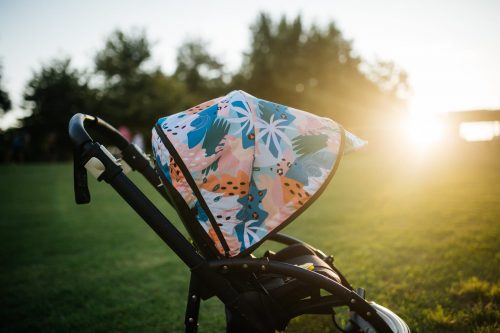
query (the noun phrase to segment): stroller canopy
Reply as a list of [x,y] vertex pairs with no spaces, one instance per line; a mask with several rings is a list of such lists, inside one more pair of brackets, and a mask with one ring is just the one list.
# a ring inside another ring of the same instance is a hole
[[249,253],[271,235],[287,225],[309,206],[322,191],[332,177],[343,154],[362,146],[366,143],[347,131],[334,121],[302,111],[260,99],[241,91],[234,91],[223,97],[217,98],[176,114],[159,119],[153,131],[152,144],[156,162],[164,181],[168,181],[178,191],[221,255],[232,257]]

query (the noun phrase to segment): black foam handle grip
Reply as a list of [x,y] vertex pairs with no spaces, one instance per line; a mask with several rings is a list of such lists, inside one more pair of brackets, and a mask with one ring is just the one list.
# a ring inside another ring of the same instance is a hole
[[89,190],[88,186],[87,171],[83,165],[83,161],[81,157],[81,150],[78,148],[74,148],[74,186],[75,202],[78,204],[88,204],[91,199]]

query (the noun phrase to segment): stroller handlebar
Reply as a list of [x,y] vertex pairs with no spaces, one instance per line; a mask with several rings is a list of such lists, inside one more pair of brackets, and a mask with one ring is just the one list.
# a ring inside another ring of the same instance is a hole
[[[117,172],[121,171],[125,161],[128,168],[139,171],[170,203],[170,199],[163,188],[158,175],[151,166],[148,156],[142,152],[142,150],[127,140],[118,130],[108,123],[97,117],[85,114],[77,113],[70,120],[68,129],[69,135],[75,146],[74,159],[74,176],[75,198],[77,203],[84,204],[90,202],[90,195],[88,189],[86,175],[86,169],[92,170],[92,174],[96,173],[98,180],[104,180],[108,181],[115,176]],[[122,152],[120,163],[102,146],[89,135],[87,128],[93,129],[97,132],[105,137]],[[91,160],[91,164],[86,164]],[[97,158],[98,161],[92,158]]]
[[126,149],[129,145],[128,140],[124,138],[118,130],[108,123],[97,117],[85,114],[77,113],[71,119],[69,123],[69,135],[71,139],[77,147],[81,147],[86,143],[95,141],[88,133],[85,127],[94,128],[110,139],[112,143],[122,150]]

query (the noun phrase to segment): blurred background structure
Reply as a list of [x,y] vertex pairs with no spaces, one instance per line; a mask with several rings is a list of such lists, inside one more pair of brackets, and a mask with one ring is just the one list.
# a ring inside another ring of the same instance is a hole
[[[72,197],[71,145],[67,133],[68,120],[77,111],[102,117],[138,145],[150,150],[150,131],[157,118],[180,111],[238,88],[258,97],[332,118],[370,143],[364,150],[343,159],[332,185],[301,218],[285,230],[334,254],[338,265],[357,286],[367,287],[369,298],[389,307],[409,322],[413,332],[500,333],[500,39],[500,0],[461,1],[336,0],[216,1],[126,1],[0,0],[0,286],[0,332],[82,332],[113,331],[182,332],[186,269],[121,200],[104,185],[91,181],[92,205],[77,208]],[[219,332],[224,326],[223,310],[216,301],[208,302],[199,332]],[[306,319],[294,321],[287,332],[335,332],[330,323]],[[159,207],[180,226],[172,211],[156,198]]]

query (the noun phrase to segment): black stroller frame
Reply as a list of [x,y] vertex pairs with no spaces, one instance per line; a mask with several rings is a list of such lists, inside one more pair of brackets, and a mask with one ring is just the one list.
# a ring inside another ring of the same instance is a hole
[[[321,314],[334,315],[333,307],[346,306],[351,310],[351,319],[347,326],[340,330],[348,332],[370,332],[389,333],[394,331],[374,304],[364,300],[364,289],[354,289],[333,264],[333,258],[305,243],[292,237],[279,233],[273,235],[268,239],[290,247],[298,244],[313,250],[316,256],[328,264],[340,278],[340,282],[314,271],[281,261],[275,260],[271,257],[255,258],[251,256],[234,258],[209,257],[203,254],[192,234],[194,244],[184,237],[180,232],[138,188],[125,174],[122,166],[127,165],[133,170],[140,172],[148,181],[168,202],[172,203],[172,198],[147,156],[134,145],[129,143],[115,128],[97,117],[81,114],[75,114],[69,124],[69,134],[75,146],[74,157],[74,177],[75,199],[78,204],[90,203],[90,195],[87,183],[87,170],[92,171],[99,181],[103,180],[112,186],[118,193],[191,270],[185,317],[185,332],[192,333],[197,332],[200,301],[216,296],[225,304],[228,321],[227,332],[274,332],[284,330],[290,319],[303,314]],[[278,277],[284,281],[299,282],[306,293],[291,303],[281,304],[259,281]],[[86,127],[105,137],[121,151],[122,161],[117,160],[100,144],[89,135]],[[323,296],[318,292],[322,289],[330,295]],[[363,328],[358,322],[365,323]],[[353,318],[358,318],[355,325]]]

